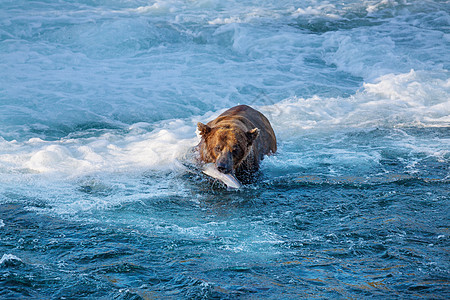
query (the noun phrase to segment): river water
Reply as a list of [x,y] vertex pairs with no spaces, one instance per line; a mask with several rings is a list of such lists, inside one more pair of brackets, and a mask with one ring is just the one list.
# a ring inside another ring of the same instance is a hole
[[[450,295],[449,233],[450,91],[450,5],[448,1],[378,0],[351,1],[319,0],[293,1],[138,0],[30,1],[5,1],[0,2],[0,297],[6,299],[30,298],[35,299],[184,299],[415,298],[448,299]],[[232,192],[201,174],[192,162],[191,148],[197,144],[196,123],[209,121],[226,109],[239,104],[250,105],[267,115],[278,137],[278,153],[263,160],[258,180]]]

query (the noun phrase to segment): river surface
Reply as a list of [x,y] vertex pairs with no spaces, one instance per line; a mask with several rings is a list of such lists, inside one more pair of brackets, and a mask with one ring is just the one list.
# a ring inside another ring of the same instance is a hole
[[[349,299],[450,299],[450,265],[450,5],[449,1],[377,0],[352,1],[320,0],[290,1],[147,0],[77,0],[44,1],[3,0],[0,4],[0,293],[1,299]],[[250,105],[268,116],[278,138],[278,153],[263,160],[257,180],[233,192],[202,174],[194,164],[191,150],[199,141],[196,122],[207,122],[238,103]]]

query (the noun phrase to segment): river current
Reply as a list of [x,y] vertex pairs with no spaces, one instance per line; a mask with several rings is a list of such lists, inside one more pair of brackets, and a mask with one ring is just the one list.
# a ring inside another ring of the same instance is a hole
[[[0,299],[282,299],[367,298],[384,299],[449,299],[450,199],[449,171],[450,153],[450,5],[448,1],[379,0],[350,1],[320,0],[293,1],[137,0],[0,1]],[[267,115],[278,138],[278,153],[263,160],[257,180],[235,192],[202,174],[192,161],[191,149],[199,142],[196,122],[207,122],[237,104],[247,104]]]

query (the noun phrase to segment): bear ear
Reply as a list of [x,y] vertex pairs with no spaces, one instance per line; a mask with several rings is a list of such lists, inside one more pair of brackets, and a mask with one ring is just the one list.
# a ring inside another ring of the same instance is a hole
[[246,131],[246,135],[248,139],[248,145],[250,146],[257,137],[258,137],[259,133],[260,130],[257,128],[255,128],[251,130],[247,132]]
[[211,128],[207,125],[204,124],[200,122],[199,121],[197,125],[198,127],[199,132],[200,130],[200,135],[204,137],[211,131]]

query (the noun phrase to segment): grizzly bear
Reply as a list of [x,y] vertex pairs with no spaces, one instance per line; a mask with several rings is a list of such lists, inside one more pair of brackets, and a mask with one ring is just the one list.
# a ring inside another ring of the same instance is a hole
[[205,125],[199,122],[197,125],[201,136],[201,140],[198,146],[201,161],[205,163],[214,163],[218,171],[222,173],[235,175],[241,181],[248,182],[251,178],[259,169],[260,161],[263,160],[264,155],[269,155],[276,152],[277,147],[275,134],[268,120],[263,114],[252,108],[246,105],[240,105],[229,109],[216,118]]

